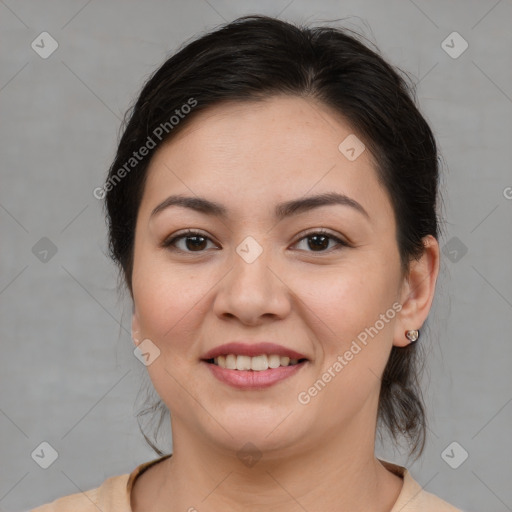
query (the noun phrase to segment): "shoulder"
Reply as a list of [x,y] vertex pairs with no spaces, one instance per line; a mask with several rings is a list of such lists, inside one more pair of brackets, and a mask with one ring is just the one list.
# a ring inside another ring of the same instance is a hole
[[105,480],[99,487],[82,492],[61,497],[53,501],[33,509],[29,512],[98,512],[99,509],[103,512],[131,512],[127,498],[127,485],[130,474],[126,474],[111,477]]
[[457,508],[439,497],[422,489],[418,484],[419,489],[416,495],[411,499],[409,508],[405,507],[402,511],[419,512],[463,512],[461,509]]
[[[400,506],[396,509],[402,512],[464,512],[457,508],[436,495],[432,494],[421,487],[419,483],[414,480],[410,473],[406,470],[404,474],[404,485],[399,500]],[[396,510],[394,508],[392,512]]]
[[132,472],[111,477],[105,480],[99,487],[82,492],[65,496],[31,510],[28,512],[99,512],[132,512],[130,503],[131,499],[131,491],[136,479],[149,468],[161,461],[171,457],[171,453],[141,464],[135,468]]
[[413,478],[411,474],[406,468],[386,461],[380,460],[386,468],[403,478],[403,486],[399,496],[391,512],[464,512],[437,496],[428,492]]

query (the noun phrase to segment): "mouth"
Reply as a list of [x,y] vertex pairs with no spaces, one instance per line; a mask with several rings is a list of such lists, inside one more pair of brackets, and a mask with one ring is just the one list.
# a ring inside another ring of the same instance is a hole
[[267,342],[253,341],[252,342],[242,341],[235,341],[213,348],[202,356],[201,361],[210,371],[213,376],[223,383],[240,390],[259,389],[266,388],[291,377],[301,371],[310,361],[305,355],[279,344]]
[[236,354],[227,354],[203,360],[207,363],[224,369],[242,371],[262,372],[271,369],[276,369],[282,367],[286,367],[295,366],[307,361],[307,358],[291,358],[288,356],[281,356],[277,354],[261,354],[256,356],[252,356]]
[[209,355],[215,356],[203,358],[202,361],[214,377],[223,383],[240,390],[257,390],[267,388],[296,374],[310,362],[306,357],[289,357],[301,355],[295,352],[288,355],[271,353],[263,353],[250,355],[233,353],[229,352],[224,354],[217,351]]

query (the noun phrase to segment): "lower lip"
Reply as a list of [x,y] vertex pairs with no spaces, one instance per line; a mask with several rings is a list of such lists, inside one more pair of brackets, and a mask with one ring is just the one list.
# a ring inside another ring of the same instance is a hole
[[307,361],[302,362],[295,365],[285,367],[281,367],[259,371],[245,370],[234,370],[225,368],[203,361],[207,365],[214,376],[220,381],[239,389],[259,389],[269,387],[281,381],[290,377],[296,373],[305,365]]

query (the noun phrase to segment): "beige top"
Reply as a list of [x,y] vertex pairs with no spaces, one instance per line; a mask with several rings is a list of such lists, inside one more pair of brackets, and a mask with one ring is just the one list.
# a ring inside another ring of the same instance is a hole
[[[166,455],[157,459],[142,464],[135,468],[132,473],[111,477],[106,480],[97,488],[83,492],[61,497],[52,502],[33,509],[29,512],[99,512],[132,512],[130,504],[131,489],[137,477],[151,466],[171,456]],[[395,504],[390,512],[463,512],[432,494],[427,492],[416,482],[406,468],[378,459],[386,468],[404,479],[404,483],[401,492]]]

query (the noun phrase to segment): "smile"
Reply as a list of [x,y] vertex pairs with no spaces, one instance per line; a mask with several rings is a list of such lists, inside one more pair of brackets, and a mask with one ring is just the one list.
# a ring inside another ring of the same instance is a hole
[[[213,359],[202,361],[217,380],[232,387],[242,390],[255,390],[267,388],[293,376],[308,364],[308,359],[291,359],[285,356],[278,356],[279,361],[279,365],[273,368],[268,364],[277,365],[277,359],[271,355],[263,355],[251,357],[230,354],[226,356],[219,356]],[[232,365],[236,364],[235,368],[227,368],[228,364]]]
[[281,367],[295,366],[306,359],[292,359],[287,356],[280,356],[276,354],[268,355],[264,354],[252,357],[245,355],[227,354],[229,355],[218,355],[220,356],[208,360],[207,362],[225,369],[243,371],[254,371],[258,372]]

